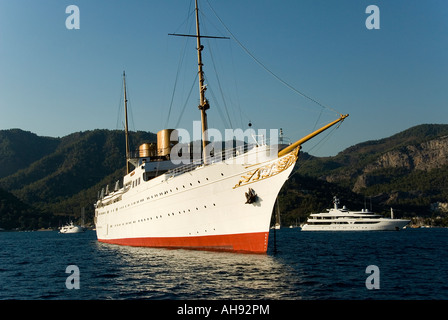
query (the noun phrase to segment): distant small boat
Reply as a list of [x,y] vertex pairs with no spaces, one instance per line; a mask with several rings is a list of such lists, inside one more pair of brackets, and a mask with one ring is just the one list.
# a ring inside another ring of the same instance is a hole
[[71,223],[65,226],[61,227],[59,233],[79,233],[84,232],[84,230],[81,226],[75,225],[74,226],[73,222],[69,222]]
[[393,218],[393,211],[391,208],[391,218],[385,218],[366,209],[362,209],[361,211],[349,211],[344,205],[342,209],[338,207],[339,201],[338,197],[333,198],[334,208],[326,210],[329,212],[311,214],[308,219],[306,224],[302,228],[303,231],[365,231],[380,230],[389,231],[400,230],[410,222],[410,220],[396,219]]

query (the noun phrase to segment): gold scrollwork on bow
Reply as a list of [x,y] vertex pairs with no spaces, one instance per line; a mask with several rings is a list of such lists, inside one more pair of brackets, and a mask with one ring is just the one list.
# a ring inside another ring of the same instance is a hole
[[296,148],[295,150],[291,152],[287,155],[274,162],[249,172],[245,175],[241,177],[243,178],[233,187],[233,189],[261,180],[271,177],[278,174],[282,172],[288,168],[296,162],[298,157],[298,152],[300,148]]

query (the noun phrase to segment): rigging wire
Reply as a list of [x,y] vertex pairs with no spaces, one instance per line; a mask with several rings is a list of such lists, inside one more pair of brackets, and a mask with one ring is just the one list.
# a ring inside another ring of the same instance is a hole
[[328,141],[336,129],[338,129],[341,124],[340,122],[338,125],[330,129],[320,140],[307,151],[307,153],[311,152],[313,149],[317,148],[316,151],[318,151],[320,147]]
[[[187,39],[186,37],[185,42],[183,49],[179,58],[178,66],[175,79],[174,86],[168,111],[168,113],[164,127],[167,128],[171,113],[178,82],[181,71],[181,70],[187,50],[186,50],[188,42],[189,44],[188,37]],[[190,32],[192,27],[191,24],[187,22],[190,20],[194,13],[194,11],[188,10],[187,9],[188,13],[186,19],[182,22],[177,30],[179,30],[182,26],[187,25],[191,25],[189,30]],[[191,8],[192,4],[191,0],[189,8]]]
[[323,112],[323,108],[321,108],[319,115],[314,125],[313,130],[315,130],[315,128],[316,128],[319,121],[321,117]]
[[[216,51],[212,50],[213,46],[210,45],[210,41],[208,39],[207,42],[208,51],[214,70],[214,75],[216,78],[219,90],[220,96],[224,105],[225,115],[223,113],[222,108],[218,105],[218,100],[213,91],[213,87],[211,86],[208,88],[222,120],[225,125],[230,128],[234,128],[233,122],[238,122],[236,118],[232,121],[230,114],[235,112],[232,107],[234,103],[232,102],[232,98],[226,95],[221,84],[220,74],[217,69],[217,65],[215,61]],[[203,25],[204,30],[207,30],[207,26],[211,25],[220,36],[215,38],[226,39],[231,39],[228,37],[215,25],[214,20],[208,19],[208,16],[202,13],[201,9],[200,12],[202,19],[202,20],[208,22]],[[240,127],[244,127],[242,117],[243,112],[239,103],[239,99],[237,97],[236,104],[238,109],[239,117]],[[231,51],[232,46],[230,44],[230,54],[232,63],[233,73],[236,74],[232,50]],[[237,77],[233,75],[232,80],[234,78],[236,95],[238,96],[238,92]],[[244,116],[248,119],[250,118],[247,115]],[[230,108],[233,112],[228,111]],[[218,49],[217,51],[219,54],[220,52]],[[214,38],[212,37],[206,37],[209,38]],[[229,42],[231,44],[233,43]]]
[[133,115],[132,106],[132,102],[131,95],[130,95],[128,87],[126,88],[127,98],[127,102],[128,116],[131,123],[130,130],[128,131],[136,131],[136,128]]
[[186,53],[186,49],[188,42],[188,40],[185,40],[185,44],[181,55],[179,58],[179,61],[175,79],[173,90],[169,107],[167,118],[165,124],[165,128],[167,128],[171,113],[173,104],[178,82],[181,71],[181,70]]
[[[120,94],[118,110],[117,115],[116,129],[119,130],[124,130],[125,126],[123,117],[124,111],[124,89],[122,83],[121,86],[121,94]],[[132,111],[131,100],[129,91],[129,87],[128,86],[126,90],[127,96],[127,104],[129,119],[132,125],[132,128],[135,132],[136,128]],[[121,125],[120,127],[120,123],[121,121]],[[128,80],[127,81],[129,84]]]
[[184,104],[180,113],[179,116],[178,120],[175,126],[175,128],[178,128],[183,115],[190,98],[191,94],[196,83],[198,78],[198,74],[197,72],[194,80],[190,89],[187,97],[185,100]]
[[[214,102],[215,109],[217,110],[220,116],[222,121],[227,128],[233,128],[231,121],[229,126],[229,124],[227,121],[227,120],[222,111],[222,109],[214,92],[210,86],[208,90]],[[229,119],[228,121],[230,121],[230,119],[229,117]],[[207,79],[207,77],[204,78]]]
[[[324,109],[334,112],[339,115],[343,115],[333,108],[326,105],[322,103],[294,87],[272,71],[251,53],[248,48],[245,47],[223,22],[211,5],[209,0],[207,0],[209,7],[219,21],[235,41],[243,50],[247,54],[260,66],[268,73],[288,88],[294,92],[307,99],[312,102],[321,107],[318,117],[314,125],[315,129],[320,120],[323,113]],[[319,146],[322,146],[322,143],[328,141],[328,140],[334,132],[334,131],[340,127],[341,123],[339,125],[333,128],[317,143],[308,151],[312,150]],[[293,173],[293,174],[297,173],[297,170]]]
[[[242,110],[241,106],[239,102],[240,101],[239,96],[238,85],[237,81],[238,77],[237,76],[233,76],[234,82],[236,99],[234,103],[237,107],[239,115],[240,127],[241,128],[243,128]],[[235,64],[231,42],[229,42],[230,46],[229,44],[230,55],[232,64],[232,69],[233,75],[236,75],[237,74],[235,70],[236,70]],[[234,120],[237,121],[237,119]]]
[[[318,150],[323,145],[320,145],[321,143],[324,144],[324,142],[328,141],[330,137],[334,132],[335,130],[339,128],[342,123],[340,123],[335,127],[331,128],[323,138],[307,151],[308,155],[314,149],[319,146],[320,147],[316,149]],[[300,168],[296,168],[291,174],[288,179],[289,179],[293,176],[299,172]],[[312,158],[307,158],[309,159],[303,159],[301,162],[303,166],[303,163],[308,161]]]
[[[122,121],[123,106],[123,102],[124,90],[122,83],[121,86],[121,91],[119,101],[117,117],[116,128],[115,128],[116,130],[123,129],[124,127],[124,125]],[[120,125],[120,122],[122,122],[123,126],[121,129]]]
[[[218,72],[217,70],[213,52],[211,49],[213,47],[209,46],[210,47],[209,51],[216,78],[218,86],[221,96],[224,106],[225,111],[227,116],[227,121],[228,119],[231,128],[233,128],[233,125],[229,113],[226,101],[221,84],[220,77],[218,76]],[[224,115],[221,115],[222,118],[225,123]],[[217,99],[215,97],[215,99],[217,103]]]
[[285,81],[272,71],[252,54],[238,39],[230,30],[224,23],[213,8],[208,0],[207,1],[208,5],[216,17],[227,31],[242,49],[258,64],[267,72],[272,76],[283,84],[290,89],[303,97],[315,103],[321,107],[332,111],[340,115],[341,113],[330,107],[323,104],[315,99],[300,91]]

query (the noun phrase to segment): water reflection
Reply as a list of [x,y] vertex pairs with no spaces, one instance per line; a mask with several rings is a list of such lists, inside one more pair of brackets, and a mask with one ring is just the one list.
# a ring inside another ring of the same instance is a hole
[[98,254],[95,259],[97,263],[104,266],[95,277],[103,284],[103,295],[99,299],[106,298],[119,299],[134,298],[169,299],[300,299],[300,294],[294,284],[300,281],[293,269],[274,256],[187,250],[174,250],[121,246],[97,243]]

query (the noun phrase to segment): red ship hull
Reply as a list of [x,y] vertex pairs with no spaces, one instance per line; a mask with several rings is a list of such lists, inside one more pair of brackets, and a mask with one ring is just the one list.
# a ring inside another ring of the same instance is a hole
[[99,239],[100,242],[122,245],[142,247],[168,248],[177,249],[185,248],[188,249],[202,250],[219,251],[235,252],[256,253],[266,253],[267,249],[269,232],[259,232],[257,233],[231,234],[225,235],[198,236],[186,237],[155,237],[135,238],[113,239],[109,240],[105,239]]

